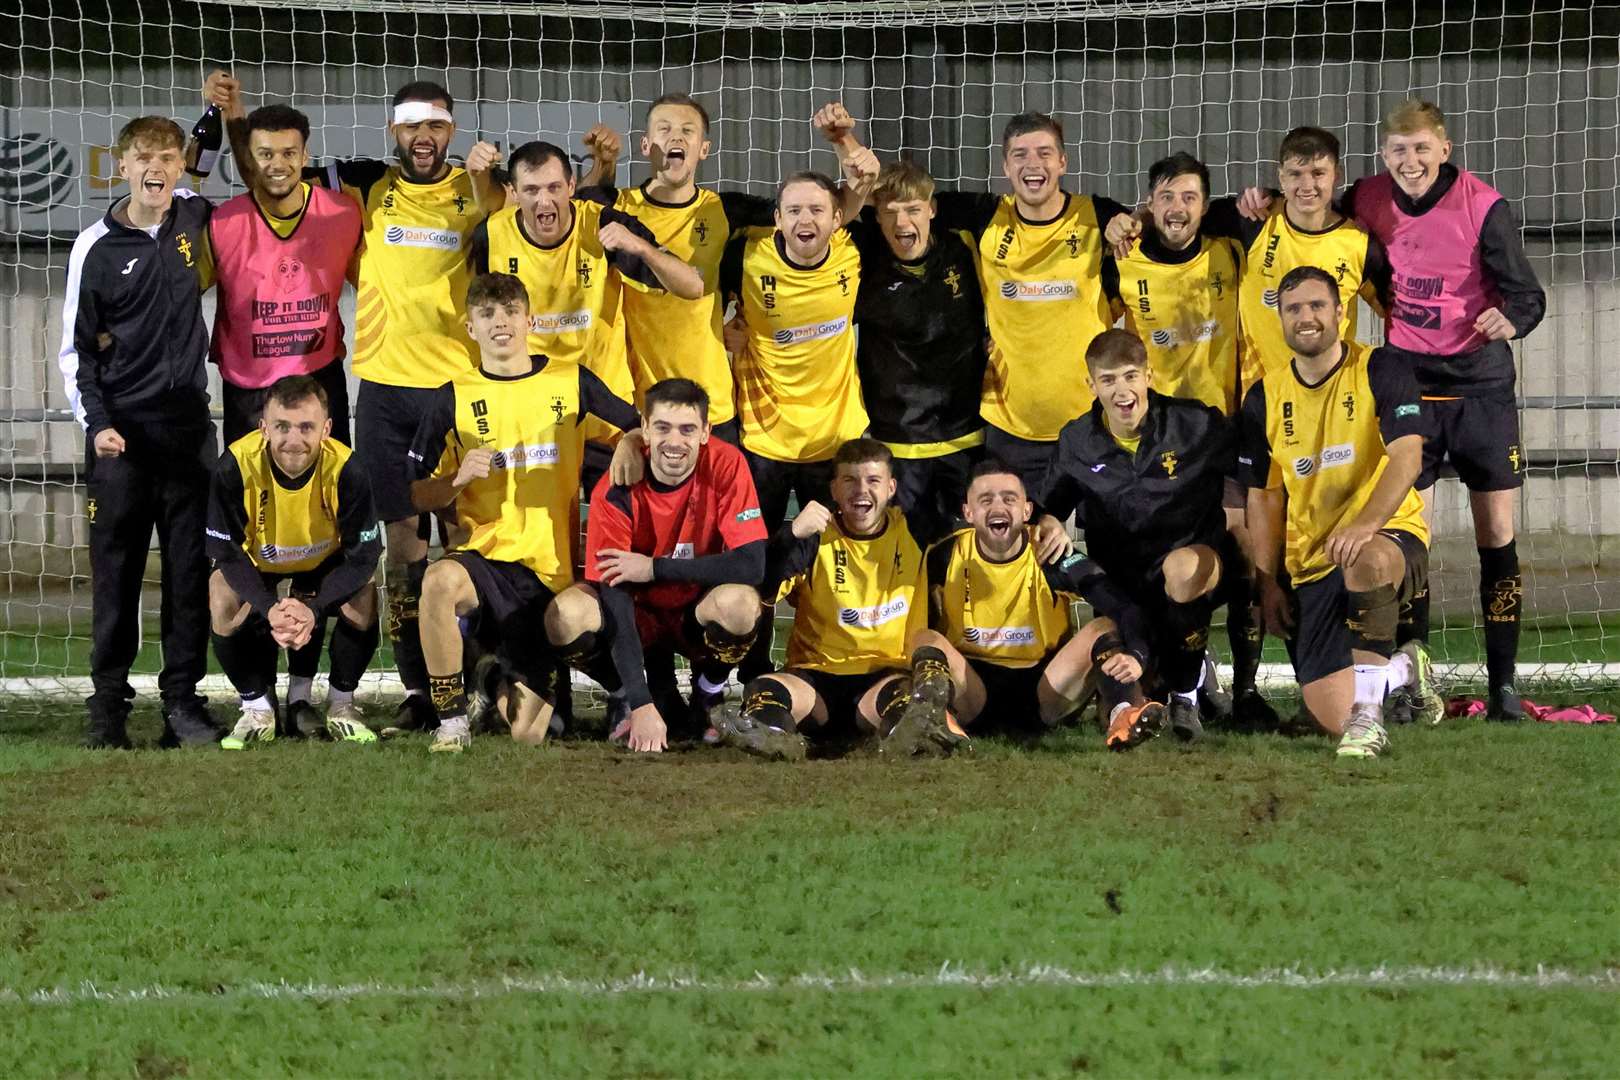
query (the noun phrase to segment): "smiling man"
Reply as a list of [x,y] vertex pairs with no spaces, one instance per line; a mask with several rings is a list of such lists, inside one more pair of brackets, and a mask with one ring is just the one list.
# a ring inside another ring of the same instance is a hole
[[1076,521],[1084,527],[1088,553],[1119,589],[1144,611],[1157,632],[1152,642],[1157,678],[1169,691],[1170,728],[1179,738],[1191,741],[1203,732],[1195,693],[1205,673],[1204,659],[1210,621],[1224,572],[1221,550],[1227,522],[1223,508],[1224,481],[1236,468],[1233,426],[1216,408],[1194,400],[1164,397],[1152,389],[1153,377],[1142,342],[1128,331],[1113,328],[1095,338],[1086,353],[1087,375],[1096,400],[1090,412],[1064,426],[1046,488],[1038,501],[1042,510],[1061,519],[1078,510]]
[[[586,671],[596,671],[609,658],[629,715],[609,737],[636,751],[662,751],[671,734],[705,735],[710,725],[710,712],[721,700],[729,674],[754,642],[761,607],[758,589],[765,572],[767,539],[752,480],[740,450],[712,437],[706,392],[691,379],[672,379],[653,384],[644,394],[643,435],[648,448],[648,474],[632,485],[617,485],[604,476],[592,496],[586,543],[586,584],[575,586],[558,599],[561,604],[600,604],[594,623],[586,628],[597,635],[598,653],[582,659]],[[644,658],[649,650],[686,656],[694,675],[689,716],[664,716],[649,687]]]
[[[1141,679],[1150,660],[1147,628],[1141,612],[1086,556],[1071,555],[1054,564],[1040,561],[1030,521],[1034,511],[1020,479],[1004,464],[991,459],[974,466],[962,512],[971,525],[931,548],[927,556],[930,626],[911,640],[912,695],[899,725],[937,731],[947,712],[964,728],[1030,734],[1052,729],[1082,708],[1094,680],[1101,695],[1109,749],[1125,750],[1159,733],[1166,717],[1163,704],[1144,700]],[[1070,602],[1078,597],[1090,603],[1099,616],[1071,635]]]
[[1315,266],[1292,270],[1279,284],[1279,318],[1292,359],[1249,390],[1243,408],[1240,464],[1249,493],[1247,516],[1252,536],[1260,610],[1267,631],[1287,640],[1306,708],[1326,731],[1341,738],[1336,753],[1345,758],[1375,758],[1388,747],[1382,710],[1386,694],[1405,687],[1412,696],[1415,715],[1433,724],[1443,715],[1426,654],[1416,639],[1394,651],[1399,608],[1426,585],[1429,531],[1413,484],[1421,468],[1424,424],[1417,386],[1409,368],[1387,352],[1342,339],[1340,287],[1334,276]]
[[[331,667],[325,733],[336,740],[358,743],[377,741],[354,705],[354,692],[378,645],[376,589],[371,581],[383,548],[368,479],[346,445],[332,437],[324,385],[310,375],[289,375],[278,380],[266,390],[259,429],[231,443],[214,472],[207,530],[207,547],[215,565],[207,587],[215,653],[241,699],[241,716],[221,746],[231,750],[274,740],[277,734],[274,686],[279,650],[306,650],[327,618],[337,618],[330,645]],[[289,595],[278,598],[277,588],[289,582]],[[285,731],[300,735],[290,716]]]
[[207,392],[208,338],[199,295],[211,284],[213,272],[207,237],[209,202],[186,189],[175,190],[185,162],[182,130],[168,117],[134,118],[121,129],[116,146],[119,174],[131,188],[102,218],[79,234],[68,261],[59,363],[70,408],[85,430],[92,607],[91,679],[86,744],[98,748],[128,748],[126,723],[134,693],[127,676],[139,650],[142,578],[155,528],[160,540],[163,672],[159,675],[166,745],[215,742],[219,734],[195,689],[207,666],[207,566],[203,545],[210,472],[218,457]]
[[[1449,459],[1470,494],[1481,572],[1479,596],[1483,616],[1490,720],[1517,721],[1525,717],[1514,683],[1523,585],[1515,543],[1514,510],[1525,467],[1515,397],[1515,374],[1510,343],[1532,332],[1546,313],[1546,297],[1525,254],[1517,220],[1507,199],[1477,176],[1450,163],[1452,149],[1442,112],[1431,102],[1409,100],[1393,109],[1386,120],[1382,156],[1387,172],[1352,185],[1346,201],[1357,220],[1388,249],[1394,278],[1387,330],[1389,351],[1413,369],[1432,420],[1417,486],[1427,508],[1441,465]],[[1428,635],[1427,591],[1418,598],[1413,620],[1420,636]]]
[[879,441],[861,437],[840,445],[834,458],[833,509],[813,500],[770,538],[765,595],[792,599],[795,615],[784,670],[752,678],[745,687],[742,708],[735,717],[722,717],[717,725],[721,742],[770,759],[801,760],[807,753],[806,735],[832,741],[880,739],[886,751],[903,756],[930,749],[946,753],[966,741],[958,730],[909,724],[900,743],[889,742],[911,693],[908,643],[926,624],[926,588],[922,550],[894,499],[896,488],[889,450]]

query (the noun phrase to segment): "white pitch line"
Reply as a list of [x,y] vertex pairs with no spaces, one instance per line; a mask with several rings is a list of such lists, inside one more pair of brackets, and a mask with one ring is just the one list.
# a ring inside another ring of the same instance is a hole
[[1484,967],[1439,967],[1409,966],[1315,971],[1294,967],[1238,972],[1213,968],[1191,969],[1168,967],[1152,971],[1085,972],[1042,964],[1011,971],[978,972],[946,963],[935,972],[868,975],[854,968],[842,974],[773,976],[758,973],[748,980],[638,974],[616,979],[581,979],[559,975],[412,986],[377,982],[334,984],[274,982],[248,982],[209,991],[167,986],[108,987],[86,982],[75,987],[27,990],[0,987],[0,1007],[95,1005],[126,1005],[159,1003],[190,1004],[222,1000],[243,1001],[338,1002],[373,998],[458,1001],[516,996],[594,997],[668,993],[753,993],[783,990],[857,991],[968,988],[987,990],[1045,987],[1106,989],[1129,987],[1254,989],[1276,987],[1291,989],[1489,987],[1503,989],[1620,992],[1620,967],[1584,972],[1538,966],[1533,972]]

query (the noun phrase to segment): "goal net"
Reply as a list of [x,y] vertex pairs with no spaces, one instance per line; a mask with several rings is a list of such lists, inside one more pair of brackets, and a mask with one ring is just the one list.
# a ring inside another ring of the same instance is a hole
[[[818,105],[841,98],[880,155],[909,154],[948,187],[1002,189],[998,131],[1007,116],[1029,108],[1053,113],[1067,125],[1071,189],[1136,202],[1151,161],[1183,148],[1210,164],[1217,194],[1273,181],[1275,145],[1290,126],[1315,123],[1341,135],[1348,180],[1377,171],[1378,118],[1402,97],[1427,96],[1448,113],[1458,161],[1502,190],[1523,218],[1527,248],[1549,296],[1546,322],[1518,344],[1526,484],[1519,497],[1520,553],[1526,571],[1521,676],[1586,688],[1620,674],[1620,368],[1620,298],[1616,254],[1620,14],[1580,3],[1318,3],[884,0],[833,4],[620,2],[542,4],[306,1],[284,4],[41,0],[14,22],[21,41],[0,84],[0,417],[0,537],[5,579],[0,691],[85,690],[90,621],[82,433],[67,411],[56,361],[67,256],[74,236],[122,193],[109,147],[126,118],[155,111],[192,125],[205,72],[222,66],[241,78],[250,105],[285,100],[311,115],[314,158],[389,155],[384,109],[393,88],[415,77],[442,80],[458,100],[458,153],[479,136],[512,144],[542,136],[580,151],[579,135],[598,120],[629,131],[620,182],[647,176],[636,137],[649,101],[666,91],[694,92],[715,117],[704,183],[768,193],[785,170],[836,165],[808,123]],[[1466,492],[1454,478],[1438,485],[1433,562],[1435,658],[1457,678],[1475,678],[1483,656],[1476,557]],[[154,554],[138,673],[159,668]],[[202,191],[219,199],[239,191],[228,154]]]

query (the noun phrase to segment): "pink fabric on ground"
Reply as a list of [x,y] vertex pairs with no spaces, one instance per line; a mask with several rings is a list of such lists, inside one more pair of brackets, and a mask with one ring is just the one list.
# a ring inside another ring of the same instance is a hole
[[[1570,705],[1544,705],[1535,703],[1527,699],[1520,699],[1528,716],[1540,722],[1557,723],[1604,724],[1616,722],[1616,716],[1597,712],[1590,704]],[[1477,698],[1453,697],[1446,703],[1446,715],[1453,718],[1479,715],[1486,711],[1486,702]]]

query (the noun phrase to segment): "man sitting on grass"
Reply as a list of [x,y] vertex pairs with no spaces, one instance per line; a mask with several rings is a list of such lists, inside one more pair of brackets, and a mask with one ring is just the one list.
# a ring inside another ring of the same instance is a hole
[[914,723],[903,732],[904,743],[891,738],[911,692],[907,644],[925,626],[923,550],[898,507],[893,505],[897,487],[889,448],[874,439],[860,438],[844,442],[834,455],[833,510],[813,500],[772,536],[768,553],[765,596],[791,599],[795,614],[784,670],[754,678],[746,684],[741,712],[718,723],[720,742],[768,758],[798,760],[806,757],[806,734],[829,740],[882,738],[885,751],[905,755],[928,747],[948,751],[966,740],[941,724],[921,732]]
[[[971,525],[931,548],[926,560],[931,629],[919,631],[911,641],[912,696],[899,725],[937,731],[947,709],[961,726],[977,732],[992,728],[1022,733],[1046,731],[1079,711],[1089,695],[1092,672],[1098,672],[1110,749],[1124,750],[1158,733],[1164,723],[1164,705],[1143,700],[1140,679],[1148,657],[1148,632],[1139,609],[1084,555],[1072,554],[1042,566],[1029,522],[1034,510],[1018,474],[999,460],[989,459],[972,468],[962,514]],[[1069,605],[1075,597],[1084,597],[1100,615],[1071,636]]]
[[[377,740],[352,702],[355,690],[378,645],[377,598],[372,579],[383,549],[369,479],[347,447],[333,438],[326,393],[319,380],[307,374],[282,377],[268,389],[259,428],[232,443],[220,459],[213,476],[206,539],[213,566],[208,591],[215,653],[241,699],[241,717],[220,746],[240,751],[250,743],[273,741],[277,733],[274,685],[280,650],[304,647],[327,616],[337,616],[330,644],[331,664],[326,733],[336,740],[367,744]],[[277,599],[277,586],[290,581],[289,596]]]

